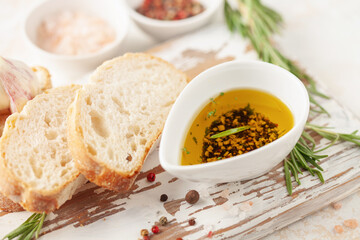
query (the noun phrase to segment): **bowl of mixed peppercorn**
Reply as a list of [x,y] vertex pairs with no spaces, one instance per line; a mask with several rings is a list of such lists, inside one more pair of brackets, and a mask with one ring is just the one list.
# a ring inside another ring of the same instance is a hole
[[161,40],[166,40],[179,35],[193,31],[207,24],[213,17],[217,10],[221,9],[222,0],[125,0],[129,8],[130,15],[134,22],[144,31],[155,38]]

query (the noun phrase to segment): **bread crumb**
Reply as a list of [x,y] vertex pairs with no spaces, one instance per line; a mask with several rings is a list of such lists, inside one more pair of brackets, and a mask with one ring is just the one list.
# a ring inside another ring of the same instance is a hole
[[340,203],[332,203],[332,207],[336,210],[338,210],[342,208],[342,204]]
[[358,227],[358,221],[355,219],[349,219],[344,221],[344,226],[348,227],[349,228],[354,229]]
[[343,233],[344,231],[343,227],[340,225],[335,225],[334,228],[335,232],[339,234]]

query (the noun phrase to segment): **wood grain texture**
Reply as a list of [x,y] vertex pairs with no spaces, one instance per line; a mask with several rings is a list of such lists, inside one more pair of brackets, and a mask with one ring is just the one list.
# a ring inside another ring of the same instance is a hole
[[[87,232],[88,238],[98,239],[104,231],[114,231],[113,238],[124,239],[135,239],[139,237],[141,228],[150,228],[162,216],[166,216],[170,222],[165,226],[161,226],[159,234],[153,235],[151,239],[173,239],[180,237],[187,239],[206,239],[210,230],[213,234],[213,239],[257,239],[300,219],[326,206],[333,201],[337,201],[358,190],[360,186],[360,149],[350,143],[338,143],[325,152],[330,156],[322,161],[321,165],[325,170],[323,175],[326,181],[323,185],[319,180],[306,173],[300,176],[301,186],[294,185],[294,195],[287,196],[282,165],[276,166],[268,173],[258,178],[246,181],[213,185],[185,182],[165,172],[159,165],[157,148],[148,158],[142,172],[129,192],[124,195],[100,188],[90,183],[86,185],[69,201],[57,211],[49,216],[44,225],[44,235],[51,239],[52,233],[61,231],[65,233],[71,231]],[[235,36],[231,36],[223,26],[215,26],[156,48],[152,53],[169,61],[193,77],[205,69],[222,62],[235,59],[252,60],[256,59],[254,52],[248,50],[246,42]],[[349,132],[360,127],[360,121],[333,99],[329,100],[318,99],[333,116],[311,115],[311,123],[332,126],[342,126],[341,131]],[[200,201],[194,205],[190,205],[183,199],[189,189],[197,189],[200,193]],[[157,173],[156,181],[152,184],[146,181],[147,172]],[[7,214],[0,217],[0,223],[16,218],[17,214]],[[163,192],[169,196],[169,201],[162,203],[158,199]],[[326,146],[329,142],[318,137],[316,139],[320,147]],[[190,227],[187,221],[192,218],[196,218],[196,225]]]

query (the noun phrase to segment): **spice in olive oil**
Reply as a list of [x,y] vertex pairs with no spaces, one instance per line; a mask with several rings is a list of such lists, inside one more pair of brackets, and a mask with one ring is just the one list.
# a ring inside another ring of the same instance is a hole
[[216,97],[209,99],[209,103],[204,107],[195,119],[187,133],[185,140],[184,147],[187,151],[182,151],[181,165],[190,165],[216,161],[245,153],[261,147],[277,139],[287,132],[293,127],[294,121],[291,113],[287,106],[274,96],[265,92],[251,89],[240,89],[227,92],[222,92]]

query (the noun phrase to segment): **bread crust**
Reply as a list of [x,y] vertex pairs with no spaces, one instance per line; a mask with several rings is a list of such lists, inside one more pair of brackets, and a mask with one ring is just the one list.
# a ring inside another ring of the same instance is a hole
[[[79,173],[75,175],[64,184],[51,190],[35,190],[30,187],[27,182],[24,182],[7,169],[6,164],[6,157],[4,152],[0,158],[0,192],[14,202],[19,204],[26,210],[32,212],[45,212],[47,213],[52,212],[57,209],[66,201],[71,198],[76,189],[83,185],[87,181],[86,178]],[[7,118],[3,135],[0,140],[0,147],[4,146],[12,128],[14,128],[14,123],[19,116],[19,113],[15,113]],[[78,88],[75,84],[70,86],[57,88],[58,89],[66,91],[66,89],[70,89],[75,87]],[[53,90],[49,90],[42,94],[47,94]]]
[[191,80],[187,75],[168,62],[158,57],[145,53],[127,53],[122,56],[111,59],[106,61],[98,67],[96,69],[92,75],[91,76],[90,81],[94,83],[98,83],[100,81],[95,78],[99,77],[96,75],[101,75],[100,73],[106,71],[114,65],[114,63],[121,61],[126,61],[132,59],[138,59],[155,60],[164,64],[165,64],[174,71],[178,72],[178,73],[183,75],[186,79],[187,82],[189,83]]

